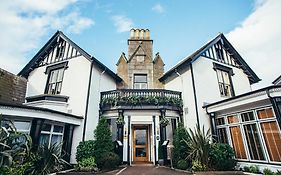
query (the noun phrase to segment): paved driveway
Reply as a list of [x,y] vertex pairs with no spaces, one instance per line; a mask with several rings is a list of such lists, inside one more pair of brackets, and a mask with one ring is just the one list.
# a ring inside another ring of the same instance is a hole
[[134,166],[128,167],[116,172],[116,171],[114,172],[104,173],[104,175],[185,175],[189,173],[180,172],[172,170],[168,168],[155,166],[135,165],[137,166]]

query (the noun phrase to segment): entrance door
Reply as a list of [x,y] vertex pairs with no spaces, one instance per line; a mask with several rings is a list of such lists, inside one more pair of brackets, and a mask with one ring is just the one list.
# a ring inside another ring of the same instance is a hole
[[133,138],[133,161],[136,162],[147,162],[148,160],[148,127],[146,126],[135,126],[133,129],[134,133]]

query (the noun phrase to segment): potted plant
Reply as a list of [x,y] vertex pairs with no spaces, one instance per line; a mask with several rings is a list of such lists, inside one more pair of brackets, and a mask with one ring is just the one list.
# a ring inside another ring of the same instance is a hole
[[119,116],[116,121],[117,126],[123,126],[125,123],[124,118],[121,116]]
[[159,122],[161,126],[165,127],[165,126],[169,125],[170,122],[169,121],[166,117],[164,117],[159,121],[161,122]]

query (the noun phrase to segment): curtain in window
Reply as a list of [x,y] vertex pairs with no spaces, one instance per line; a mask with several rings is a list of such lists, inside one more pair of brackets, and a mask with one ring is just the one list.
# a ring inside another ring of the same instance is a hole
[[234,127],[230,127],[230,132],[232,140],[233,147],[236,155],[236,158],[241,159],[247,159],[245,150],[243,141],[240,128],[239,126],[232,126]]
[[262,133],[264,137],[267,148],[269,155],[271,161],[281,162],[281,138],[279,129],[277,123],[274,121],[269,122],[261,123]]

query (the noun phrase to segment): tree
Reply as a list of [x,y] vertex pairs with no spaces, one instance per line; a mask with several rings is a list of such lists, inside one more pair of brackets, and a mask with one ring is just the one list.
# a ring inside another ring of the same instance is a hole
[[179,123],[177,129],[176,127],[175,133],[173,137],[173,143],[174,147],[173,152],[173,165],[176,166],[179,160],[185,160],[188,155],[188,149],[189,151],[188,145],[187,145],[183,143],[185,139],[186,141],[190,138],[188,138],[188,134],[186,129],[183,124],[184,123]]
[[111,133],[110,129],[107,122],[106,118],[102,117],[101,117],[98,123],[97,127],[94,132],[94,133],[96,140],[94,147],[95,152],[95,156],[97,165],[99,168],[103,166],[102,163],[103,162],[102,159],[104,154],[108,152],[113,152],[114,147],[113,145]]

